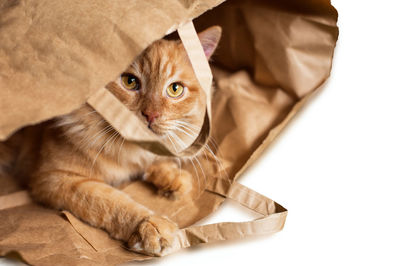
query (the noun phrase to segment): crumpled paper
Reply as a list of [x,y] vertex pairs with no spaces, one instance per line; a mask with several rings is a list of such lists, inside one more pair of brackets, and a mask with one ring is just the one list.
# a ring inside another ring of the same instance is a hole
[[[72,110],[87,100],[94,91],[114,79],[137,54],[153,41],[170,32],[189,19],[199,16],[194,22],[199,31],[208,26],[216,24],[223,26],[223,34],[220,46],[212,62],[216,90],[212,99],[212,142],[210,146],[218,158],[218,163],[210,153],[202,153],[198,158],[203,167],[204,172],[190,164],[184,165],[199,181],[190,199],[172,201],[157,194],[151,185],[136,181],[123,189],[139,202],[173,219],[189,236],[191,225],[215,211],[226,197],[236,197],[232,191],[248,193],[248,197],[238,196],[237,201],[251,209],[260,208],[260,216],[281,221],[271,231],[282,229],[285,215],[284,207],[239,186],[235,181],[246,168],[257,159],[290,120],[329,76],[335,44],[338,36],[337,13],[328,0],[264,1],[249,0],[209,1],[127,1],[109,2],[105,1],[57,2],[46,0],[38,2],[22,2],[6,1],[0,2],[0,107],[0,138],[4,139],[20,127],[37,123]],[[113,265],[132,260],[141,260],[150,258],[126,250],[120,242],[110,239],[104,231],[89,226],[67,212],[59,212],[34,204],[13,178],[0,175],[0,255],[17,252],[26,262],[36,265]],[[247,236],[237,231],[240,226],[232,223],[202,228],[202,234],[194,231],[187,245]],[[255,225],[256,221],[245,226]]]

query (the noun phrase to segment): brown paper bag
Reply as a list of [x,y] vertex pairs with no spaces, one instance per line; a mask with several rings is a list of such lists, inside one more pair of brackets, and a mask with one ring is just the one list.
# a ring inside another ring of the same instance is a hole
[[[198,30],[217,23],[223,27],[223,38],[212,65],[216,89],[212,98],[211,141],[208,146],[217,154],[218,160],[201,153],[197,158],[204,171],[190,164],[186,166],[200,181],[191,201],[184,200],[171,201],[155,194],[151,187],[145,183],[135,182],[122,189],[137,201],[161,214],[165,214],[180,225],[180,248],[211,242],[279,231],[284,225],[286,210],[275,202],[239,184],[236,180],[273,140],[312,94],[326,81],[330,72],[334,47],[338,36],[337,13],[328,0],[242,1],[184,1],[72,1],[57,2],[46,0],[38,2],[0,1],[0,139],[5,139],[18,128],[40,122],[71,111],[95,95],[109,80],[113,80],[130,61],[152,42],[173,31],[192,19]],[[29,264],[51,265],[58,264],[77,265],[112,265],[132,260],[143,260],[149,257],[125,250],[121,243],[112,239],[103,231],[89,226],[67,212],[59,213],[32,203],[26,192],[21,190],[11,177],[0,176],[0,255],[16,253]],[[196,222],[216,210],[225,198],[230,198],[261,215],[254,221],[238,223],[224,223],[190,227]]]

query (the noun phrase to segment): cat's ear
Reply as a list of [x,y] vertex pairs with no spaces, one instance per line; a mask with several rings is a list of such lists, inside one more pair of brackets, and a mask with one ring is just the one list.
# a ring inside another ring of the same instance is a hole
[[212,26],[203,31],[198,34],[199,39],[201,43],[207,59],[209,59],[214,52],[218,44],[221,37],[222,30],[220,26]]

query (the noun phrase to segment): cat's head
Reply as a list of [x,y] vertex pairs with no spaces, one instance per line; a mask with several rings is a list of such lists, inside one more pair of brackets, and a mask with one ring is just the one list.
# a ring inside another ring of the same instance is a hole
[[[159,40],[152,44],[142,52],[117,80],[107,85],[108,89],[129,109],[136,114],[147,127],[156,134],[167,140],[172,140],[179,150],[183,144],[195,140],[203,124],[206,108],[206,96],[195,75],[188,57],[181,41],[173,40]],[[201,43],[208,59],[210,58],[218,44],[221,34],[221,27],[213,26],[198,34]]]

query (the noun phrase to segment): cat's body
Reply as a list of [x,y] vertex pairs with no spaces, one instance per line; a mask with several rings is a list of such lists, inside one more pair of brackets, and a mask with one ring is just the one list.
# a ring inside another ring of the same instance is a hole
[[[156,255],[160,254],[162,250],[175,245],[177,226],[167,218],[155,215],[152,211],[131,199],[128,195],[113,187],[140,176],[152,183],[161,190],[178,195],[187,194],[192,188],[192,177],[190,173],[178,167],[173,160],[156,155],[132,143],[126,141],[92,108],[86,104],[71,113],[55,119],[40,128],[27,129],[10,139],[8,145],[19,143],[20,150],[14,164],[17,170],[16,175],[29,177],[28,182],[31,194],[35,200],[56,209],[67,209],[83,220],[94,226],[105,229],[111,236],[125,242],[134,250]],[[203,122],[206,107],[205,95],[197,81],[181,42],[160,40],[153,44],[143,52],[118,80],[110,83],[107,87],[127,108],[136,113],[149,128],[167,142],[172,140],[180,148],[194,140]],[[212,54],[219,40],[221,31],[219,27],[213,27],[198,35],[208,58]],[[0,147],[0,165],[11,159],[8,152]],[[25,144],[23,134],[32,135],[27,139],[36,140]]]

